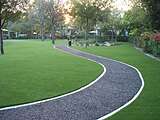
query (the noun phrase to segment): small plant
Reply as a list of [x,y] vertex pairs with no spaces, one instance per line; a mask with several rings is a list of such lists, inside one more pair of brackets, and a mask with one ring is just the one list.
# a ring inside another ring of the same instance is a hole
[[148,41],[152,39],[151,38],[152,34],[149,32],[145,32],[141,34],[141,38],[142,37],[144,41]]
[[160,33],[156,33],[158,34],[153,35],[153,39],[157,42],[160,42]]
[[142,47],[143,47],[145,52],[150,53],[152,52],[152,43],[151,38],[152,40],[152,34],[149,32],[143,32],[145,33],[141,34],[141,41]]
[[153,48],[153,53],[155,56],[159,56],[160,54],[159,46],[160,42],[160,33],[157,33],[153,35],[153,39],[155,43],[154,50]]

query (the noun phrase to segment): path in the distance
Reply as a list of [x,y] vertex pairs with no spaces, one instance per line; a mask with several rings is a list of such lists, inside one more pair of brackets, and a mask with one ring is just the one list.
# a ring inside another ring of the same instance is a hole
[[102,77],[95,83],[89,87],[83,90],[73,94],[60,98],[46,102],[33,105],[26,106],[13,109],[3,110],[0,111],[0,120],[95,120],[100,118],[114,111],[122,106],[132,99],[137,93],[141,87],[142,86],[142,82],[140,77],[136,70],[126,65],[113,61],[109,59],[100,58],[100,57],[89,54],[68,48],[63,46],[62,46],[57,47],[57,48],[72,54],[87,58],[95,61],[102,64],[106,67],[107,70],[103,77]]

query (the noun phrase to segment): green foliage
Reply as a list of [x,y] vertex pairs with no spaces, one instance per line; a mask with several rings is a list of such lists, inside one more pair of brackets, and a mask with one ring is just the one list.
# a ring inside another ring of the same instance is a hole
[[0,3],[0,20],[3,21],[2,26],[2,28],[4,24],[9,20],[15,20],[25,9],[24,5],[25,6],[27,7],[26,5],[28,4],[29,0],[1,0]]
[[160,21],[160,1],[158,0],[139,0],[141,1],[143,6],[145,7],[143,8],[146,8],[149,14],[149,15],[151,18],[152,27],[157,30],[160,30],[160,23],[159,25]]
[[150,23],[149,25],[150,21],[149,23],[149,16],[148,18],[147,13],[145,9],[139,6],[134,6],[132,9],[125,13],[124,17],[123,18],[123,24],[130,29],[130,33],[131,31],[133,35],[140,36],[142,32],[144,32],[146,28],[150,28]]
[[110,11],[112,10],[104,10],[102,15],[105,17],[103,21],[103,22],[100,23],[100,26],[104,29],[112,29],[112,28],[116,29],[120,29],[121,27],[121,23],[122,25],[121,20],[122,22],[121,17],[121,13],[115,10]]
[[[52,0],[53,1],[37,0],[34,3],[28,7],[26,12],[22,14],[20,18],[14,22],[12,23],[14,24],[10,25],[11,30],[15,32],[23,33],[27,34],[28,39],[29,38],[33,38],[33,36],[41,36],[41,39],[44,40],[46,34],[47,35],[48,35],[52,33],[53,30],[54,34],[56,31],[60,29],[63,23],[63,15],[61,14],[63,9],[61,9],[61,5],[57,4]],[[33,35],[33,33],[36,33],[36,35]]]
[[142,39],[145,39],[143,40],[148,41],[152,39],[151,36],[152,38],[152,34],[149,32],[145,32],[141,34]]
[[95,25],[96,15],[97,9],[94,5],[93,7],[93,3],[89,0],[85,1],[87,0],[79,0],[81,1],[76,0],[74,2],[73,0],[74,7],[72,9],[72,15],[76,18],[77,22],[81,27],[82,28],[86,30],[89,30],[91,26]]
[[23,11],[24,12],[26,6],[27,8],[27,2],[28,4],[29,0],[0,0],[0,51],[2,55],[4,54],[3,39],[2,29],[7,21],[11,20],[13,21],[20,16],[20,15]]
[[83,29],[88,30],[86,31],[93,29],[96,25],[97,24],[100,22],[105,22],[107,19],[109,11],[109,7],[110,7],[111,0],[73,0],[72,3],[73,5],[72,12],[71,12],[74,17],[77,24],[78,25]]
[[147,32],[151,33],[150,32],[152,29],[151,25],[150,18],[148,15],[148,14],[147,10],[143,7],[141,6],[143,5],[139,4],[138,5],[139,1],[135,1],[134,5],[131,10],[130,10],[125,13],[122,21],[124,28],[127,28],[129,30],[130,40],[132,42],[137,46],[143,48],[145,47],[145,39],[147,39],[143,37],[146,37],[146,32]]

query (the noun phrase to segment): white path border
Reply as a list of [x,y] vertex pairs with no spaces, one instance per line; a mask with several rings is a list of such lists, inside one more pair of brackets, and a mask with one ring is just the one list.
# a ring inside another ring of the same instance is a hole
[[[103,120],[108,118],[120,111],[131,104],[132,103],[138,98],[141,93],[143,89],[145,84],[144,85],[144,80],[142,74],[141,73],[137,68],[125,63],[118,61],[114,60],[112,61],[118,62],[122,64],[126,65],[136,70],[140,78],[142,83],[141,87],[137,93],[132,99],[122,106],[116,110],[98,119],[99,120]],[[111,58],[110,60],[112,60]]]
[[[100,63],[90,59],[87,59],[87,60],[97,63],[103,67],[103,71],[99,77],[95,80],[87,85],[79,89],[69,93],[63,95],[48,99],[35,102],[25,104],[12,106],[8,107],[0,108],[0,111],[14,109],[22,107],[31,106],[32,105],[48,102],[54,100],[59,99],[63,97],[71,95],[79,92],[91,86],[97,82],[98,82],[99,79],[103,77],[106,72],[106,69],[104,65]],[[85,59],[87,58],[83,57],[77,55],[77,56],[82,58]],[[66,53],[71,54],[71,53],[66,52],[61,50],[61,51]],[[56,47],[55,49],[57,49]],[[59,48],[58,50],[60,50]],[[74,56],[76,56],[75,54]]]
[[[121,62],[119,61],[104,57],[100,56],[85,52],[81,51],[76,49],[78,51],[83,52],[83,53],[98,57],[100,58],[109,60],[117,62],[128,66],[136,70],[140,78],[142,83],[141,87],[137,93],[132,99],[122,106],[114,111],[104,116],[103,116],[97,120],[103,120],[108,118],[120,111],[131,104],[132,103],[138,98],[142,91],[144,87],[144,80],[142,75],[140,71],[135,67],[126,63]],[[72,48],[71,48],[69,48],[74,50],[76,50]]]
[[[141,87],[137,93],[132,99],[122,106],[114,111],[104,116],[103,116],[97,120],[103,120],[108,118],[109,117],[110,117],[120,111],[124,108],[126,107],[135,101],[141,93],[144,87],[144,80],[141,73],[140,72],[137,68],[125,63],[115,60],[107,58],[100,56],[85,52],[81,51],[76,49],[76,50],[84,53],[87,54],[95,56],[101,58],[114,61],[128,66],[136,70],[139,75],[140,78],[142,83]],[[65,94],[61,96],[56,97],[44,100],[31,103],[20,105],[8,107],[2,108],[1,107],[0,111],[5,110],[14,109],[27,106],[38,104],[46,102],[53,100],[54,100],[70,95],[74,94],[83,90],[89,87],[95,83],[102,77],[103,77],[106,72],[106,69],[104,65],[100,63],[90,59],[88,59],[87,60],[98,63],[99,64],[103,67],[104,71],[103,72],[97,79],[86,86],[83,87],[77,90],[70,93]],[[76,56],[83,58],[85,58],[86,59],[85,57],[77,56],[79,55],[73,55]],[[71,54],[71,53],[66,52],[66,53]],[[69,48],[72,49],[74,48]],[[56,47],[55,49],[57,49]],[[60,50],[59,48],[58,50]]]

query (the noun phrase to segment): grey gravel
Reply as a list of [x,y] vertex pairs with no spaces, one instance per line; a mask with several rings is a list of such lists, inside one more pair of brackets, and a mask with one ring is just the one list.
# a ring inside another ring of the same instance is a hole
[[97,82],[91,86],[86,89],[74,94],[67,96],[54,100],[47,102],[14,109],[0,111],[0,120],[95,120],[115,110],[123,105],[132,99],[139,90],[142,84],[141,80],[137,72],[132,68],[128,66],[111,60],[106,58],[106,59],[87,54],[79,51],[68,48],[64,46],[58,46],[57,48],[65,51],[72,54],[85,57],[101,63],[106,67],[107,71],[103,77]]

